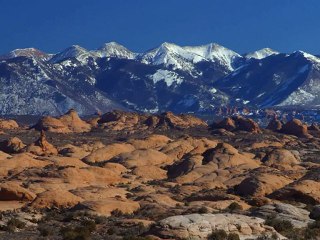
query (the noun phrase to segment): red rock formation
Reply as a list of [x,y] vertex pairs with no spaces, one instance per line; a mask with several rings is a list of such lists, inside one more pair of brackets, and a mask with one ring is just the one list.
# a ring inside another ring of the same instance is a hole
[[306,124],[303,124],[300,120],[296,119],[294,119],[284,124],[281,130],[282,133],[293,135],[298,137],[309,138],[312,136],[308,133],[308,128]]

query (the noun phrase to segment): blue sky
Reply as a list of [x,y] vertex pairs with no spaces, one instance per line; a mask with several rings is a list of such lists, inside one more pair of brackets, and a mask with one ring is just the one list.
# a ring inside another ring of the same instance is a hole
[[73,44],[78,44],[89,49],[96,49],[105,42],[116,41],[137,52],[146,50],[157,46],[165,41],[183,45],[197,45],[215,42],[241,53],[249,52],[265,47],[269,47],[284,52],[291,52],[297,50],[303,50],[315,54],[320,54],[320,0],[314,0],[53,0],[0,0],[0,53],[4,53],[16,48],[35,47],[47,52],[57,52]]

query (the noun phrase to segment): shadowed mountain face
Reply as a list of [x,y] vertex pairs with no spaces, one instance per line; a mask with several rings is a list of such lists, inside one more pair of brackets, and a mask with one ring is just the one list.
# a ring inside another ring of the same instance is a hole
[[35,49],[18,49],[0,57],[0,114],[26,114],[41,115],[45,114],[58,115],[66,111],[70,108],[75,108],[81,114],[91,114],[98,111],[104,112],[113,109],[130,109],[138,111],[151,112],[167,111],[204,113],[213,111],[217,107],[228,105],[263,107],[276,106],[318,107],[320,103],[320,90],[318,82],[320,75],[320,58],[303,52],[296,52],[292,54],[281,54],[269,49],[263,49],[243,56],[216,44],[191,47],[181,47],[174,44],[164,43],[159,47],[143,53],[134,53],[122,46],[114,42],[105,44],[97,50],[88,50],[78,46],[72,46],[57,54],[47,54]]

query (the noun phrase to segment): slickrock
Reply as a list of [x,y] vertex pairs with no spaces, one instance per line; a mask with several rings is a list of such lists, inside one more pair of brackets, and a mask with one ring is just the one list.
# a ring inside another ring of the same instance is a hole
[[123,153],[118,156],[118,161],[126,167],[131,168],[143,166],[150,166],[155,165],[160,166],[167,165],[171,163],[172,163],[172,159],[165,154],[156,150],[152,149],[141,149],[139,150],[135,150],[131,152]]
[[74,109],[70,109],[66,114],[62,115],[59,119],[71,132],[81,133],[82,132],[88,132],[92,129],[91,128],[90,124],[86,123],[85,121],[81,120],[77,113]]
[[135,149],[131,144],[125,143],[113,143],[115,144],[111,144],[105,147],[99,148],[84,158],[84,161],[93,163],[96,162],[100,162],[107,161],[113,158],[122,153],[128,153],[134,151]]
[[282,127],[283,127],[283,123],[279,120],[275,118],[273,118],[269,123],[267,127],[267,129],[271,130],[272,131],[281,131]]
[[266,168],[258,168],[250,171],[250,175],[243,180],[239,185],[235,186],[235,190],[236,194],[243,196],[251,196],[260,197],[265,196],[293,182],[294,181],[284,175],[280,171],[270,170]]
[[11,129],[15,129],[19,128],[19,127],[18,123],[14,120],[0,119],[0,129],[4,129],[6,130]]
[[37,130],[40,131],[42,130],[51,132],[62,133],[71,133],[71,130],[65,125],[60,120],[53,117],[47,116],[48,117],[44,117],[33,127]]
[[90,201],[86,201],[81,203],[76,206],[76,209],[83,210],[94,213],[99,215],[110,216],[114,211],[118,211],[121,214],[131,214],[140,208],[140,207],[139,203],[131,200],[119,198],[115,198],[111,199],[111,198],[106,200]]
[[13,137],[7,140],[3,140],[5,141],[0,142],[0,150],[10,154],[12,153],[16,153],[21,152],[24,147],[26,146],[20,139],[16,137]]
[[204,121],[198,118],[191,115],[184,114],[176,115],[171,112],[166,112],[159,115],[151,115],[134,113],[130,112],[115,111],[109,112],[101,116],[100,120],[98,120],[98,125],[105,129],[111,130],[118,131],[124,130],[129,131],[145,130],[149,128],[154,129],[152,128],[171,129],[169,128],[183,129],[195,127],[206,127],[207,125]]
[[152,148],[155,149],[159,149],[165,146],[170,142],[173,140],[169,138],[168,137],[163,135],[158,135],[154,134],[142,139],[131,139],[127,142],[133,145],[136,149],[148,149]]
[[51,144],[47,141],[46,136],[44,131],[41,131],[41,133],[39,139],[25,148],[26,151],[40,156],[43,155],[56,155],[58,154],[58,150]]
[[34,201],[32,202],[31,207],[37,209],[50,208],[48,209],[55,208],[70,208],[76,205],[83,200],[79,197],[75,195],[68,191],[60,189],[56,189],[52,190],[49,190],[42,193],[38,194]]
[[245,131],[253,133],[261,133],[261,130],[258,124],[251,119],[250,118],[246,118],[239,116],[235,116],[237,117],[227,118],[226,118],[219,122],[212,125],[212,128],[215,129],[219,128],[224,129],[225,129],[228,131]]
[[16,174],[29,168],[42,168],[50,164],[50,162],[41,160],[34,159],[34,156],[28,153],[19,153],[21,154],[16,154],[7,158],[1,159],[0,160],[0,176],[2,177],[6,176],[10,173],[11,174]]
[[275,149],[266,155],[262,160],[263,163],[267,166],[268,166],[281,169],[284,170],[297,166],[300,162],[292,152],[288,150],[284,149]]
[[266,219],[268,218],[272,218],[272,217],[279,220],[283,220],[291,222],[294,227],[297,228],[302,228],[306,227],[313,222],[315,222],[309,217],[310,213],[310,212],[300,207],[301,208],[285,203],[273,203],[275,204],[270,204],[257,208],[253,210],[253,215],[259,217]]
[[304,138],[308,138],[313,137],[309,134],[308,130],[308,126],[307,125],[302,123],[301,121],[297,119],[293,119],[282,126],[284,127],[281,128],[281,132],[286,134],[290,134],[295,136]]
[[232,233],[238,234],[241,239],[245,239],[256,238],[265,235],[270,237],[274,234],[277,235],[278,239],[286,239],[279,234],[272,228],[264,225],[264,219],[235,214],[191,214],[189,215],[180,215],[166,218],[159,222],[153,230],[156,231],[158,236],[165,238],[172,238],[195,239],[199,240],[202,239],[208,239],[208,237],[214,230],[224,230],[227,234]]
[[139,166],[134,168],[132,172],[135,175],[140,177],[145,180],[157,180],[166,179],[167,177],[167,171],[164,170],[159,167],[146,165],[147,166]]
[[1,183],[0,186],[0,201],[31,201],[35,198],[35,194],[30,191],[29,190],[22,187],[17,183],[15,182],[9,182],[5,183]]
[[51,132],[62,133],[69,133],[74,132],[78,133],[85,132],[89,132],[91,129],[91,125],[80,119],[80,118],[77,113],[74,109],[71,109],[64,115],[58,118],[48,117],[43,117],[34,127],[36,130],[40,131],[42,130]]

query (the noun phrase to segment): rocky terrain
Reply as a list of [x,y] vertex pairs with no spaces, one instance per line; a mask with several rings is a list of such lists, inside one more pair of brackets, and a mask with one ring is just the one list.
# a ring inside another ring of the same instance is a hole
[[83,121],[75,110],[71,110],[59,117],[44,116],[36,124],[26,125],[13,120],[0,119],[0,239],[48,239],[52,240],[93,239],[226,239],[320,239],[320,129],[316,124],[308,125],[296,119],[286,122],[275,119],[271,120],[267,128],[263,128],[251,119],[238,116],[233,116],[212,124],[188,114],[176,115],[170,112],[159,114],[147,114],[119,111],[107,112]]

